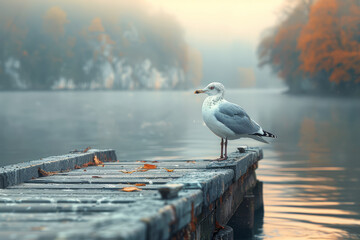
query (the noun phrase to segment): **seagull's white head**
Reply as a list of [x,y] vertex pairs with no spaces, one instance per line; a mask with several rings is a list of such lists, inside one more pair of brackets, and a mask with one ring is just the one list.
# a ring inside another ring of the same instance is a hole
[[205,93],[210,96],[219,95],[223,96],[225,91],[225,87],[221,83],[217,82],[213,82],[208,85],[208,86],[203,89],[196,90],[194,94]]

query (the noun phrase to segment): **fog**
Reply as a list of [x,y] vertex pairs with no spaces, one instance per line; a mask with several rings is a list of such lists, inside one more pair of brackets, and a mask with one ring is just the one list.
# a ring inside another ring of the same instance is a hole
[[174,18],[163,11],[149,11],[147,2],[141,0],[133,1],[112,1],[105,5],[103,1],[49,1],[41,0],[29,2],[20,0],[6,2],[2,1],[0,11],[0,37],[2,44],[0,48],[0,89],[39,89],[43,90],[56,89],[150,89],[185,88],[198,83],[201,76],[201,56],[185,42],[184,31],[178,22]]
[[[177,1],[162,2],[141,0],[131,1],[79,1],[61,0],[50,1],[40,0],[32,1],[18,0],[16,1],[1,1],[0,8],[0,90],[71,90],[122,89],[126,90],[141,89],[186,89],[216,81],[224,82],[228,87],[277,87],[282,85],[275,75],[271,75],[269,69],[259,69],[256,57],[256,45],[258,41],[254,39],[264,27],[264,23],[242,24],[246,11],[245,7],[256,9],[245,3],[236,7],[242,11],[237,14],[241,19],[227,19],[226,22],[217,16],[215,6],[194,4],[192,13],[182,11],[180,5],[174,11]],[[207,6],[214,16],[208,16],[202,11]],[[195,17],[200,17],[189,25],[186,21]],[[218,21],[223,27],[219,28],[213,21]],[[243,36],[245,29],[251,30]],[[208,33],[219,33],[214,35]]]

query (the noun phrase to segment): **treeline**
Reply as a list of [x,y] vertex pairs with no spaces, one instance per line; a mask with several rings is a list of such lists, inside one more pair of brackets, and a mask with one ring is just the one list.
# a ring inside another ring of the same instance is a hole
[[306,93],[349,94],[360,95],[360,1],[356,0],[298,0],[294,8],[288,9],[282,21],[274,28],[268,32],[261,42],[258,49],[258,53],[260,61],[260,66],[269,65],[286,83],[289,87],[290,92],[297,93]]
[[123,0],[107,2],[102,1],[70,0],[58,0],[52,1],[42,0],[34,1],[19,0],[15,1],[2,1],[0,8],[0,89],[37,89],[41,90],[54,89],[172,89],[183,88],[193,84],[197,85],[201,78],[202,66],[201,57],[199,52],[189,47],[185,41],[183,30],[174,18],[161,11],[150,12],[148,4],[144,0],[129,1]]

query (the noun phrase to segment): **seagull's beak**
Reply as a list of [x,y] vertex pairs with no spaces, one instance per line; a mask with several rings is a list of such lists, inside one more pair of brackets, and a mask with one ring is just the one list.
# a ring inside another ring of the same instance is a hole
[[197,90],[193,93],[196,94],[205,93],[205,91],[200,89],[201,90]]

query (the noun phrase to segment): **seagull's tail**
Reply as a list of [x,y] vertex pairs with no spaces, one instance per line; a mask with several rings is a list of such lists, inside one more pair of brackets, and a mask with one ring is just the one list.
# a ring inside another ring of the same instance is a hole
[[271,133],[264,130],[263,129],[263,133],[256,133],[251,135],[255,136],[253,138],[260,141],[268,143],[267,142],[267,140],[266,142],[263,138],[262,140],[262,137],[266,137],[277,138],[277,136]]
[[260,135],[266,137],[277,138],[277,136],[269,132],[263,130],[263,135]]

